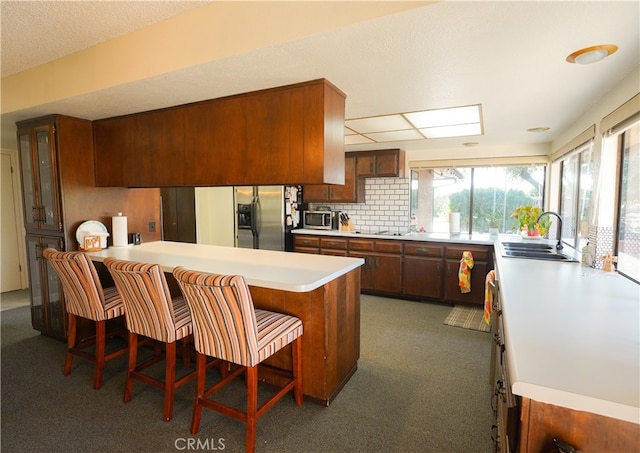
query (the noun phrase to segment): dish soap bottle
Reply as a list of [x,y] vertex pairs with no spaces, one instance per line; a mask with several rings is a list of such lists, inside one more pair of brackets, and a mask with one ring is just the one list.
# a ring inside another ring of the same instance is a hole
[[581,263],[588,266],[593,267],[593,255],[591,246],[590,246],[588,240],[587,243],[582,249],[581,252]]

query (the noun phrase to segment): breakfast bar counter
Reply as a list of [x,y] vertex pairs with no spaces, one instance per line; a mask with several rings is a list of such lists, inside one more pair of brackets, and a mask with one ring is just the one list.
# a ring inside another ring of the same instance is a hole
[[[168,276],[176,266],[181,266],[193,270],[212,273],[243,275],[250,288],[255,307],[284,313],[299,317],[304,325],[303,346],[303,392],[307,398],[324,405],[329,405],[356,370],[360,351],[360,267],[363,263],[363,259],[225,247],[197,244],[158,241],[123,247],[112,247],[88,254],[94,262],[101,262],[108,257],[131,261],[159,264]],[[290,355],[286,348],[270,358],[266,363],[291,370]],[[280,376],[266,375],[260,379],[277,384],[283,383]],[[178,287],[171,277],[167,280],[174,291]]]

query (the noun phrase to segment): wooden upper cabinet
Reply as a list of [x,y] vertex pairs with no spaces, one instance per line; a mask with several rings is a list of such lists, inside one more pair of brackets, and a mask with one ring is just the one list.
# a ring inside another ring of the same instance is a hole
[[230,98],[193,104],[188,106],[184,109],[185,123],[185,144],[184,177],[185,185],[200,186],[235,184],[245,185],[245,172],[247,165],[247,128],[245,114],[245,100],[241,98]]
[[136,172],[136,187],[153,187],[180,186],[184,185],[184,112],[175,108],[145,113],[136,116],[134,132],[134,141],[136,160],[135,164]]
[[390,149],[386,150],[382,150],[368,151],[349,153],[357,156],[357,176],[361,178],[376,177],[404,177],[405,171],[405,154],[404,150],[398,149]]
[[135,117],[128,116],[97,121],[93,121],[96,186],[100,187],[113,186],[129,186],[136,178],[136,160],[134,140],[135,132]]
[[345,183],[342,185],[304,185],[304,202],[322,202],[345,203],[363,203],[365,200],[365,181],[356,177],[356,158],[347,154],[345,158]]
[[[138,187],[241,185],[268,184],[344,184],[344,117],[345,95],[326,80],[320,79],[298,84],[232,96],[123,117],[100,120],[94,123],[96,149],[96,174],[99,185]],[[102,162],[101,156],[108,156],[109,162]]]

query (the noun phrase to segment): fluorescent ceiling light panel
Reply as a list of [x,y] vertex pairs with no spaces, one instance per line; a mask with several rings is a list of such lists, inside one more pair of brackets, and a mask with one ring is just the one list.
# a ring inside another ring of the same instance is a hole
[[363,118],[350,120],[346,120],[345,123],[347,127],[360,133],[401,130],[412,129],[412,125],[399,114],[392,114],[394,115],[389,115]]
[[347,135],[349,136],[345,136],[345,145],[367,144],[374,143],[376,143],[374,141],[368,138],[361,135]]
[[366,136],[378,142],[387,142],[407,140],[418,140],[426,138],[415,129],[411,129],[409,130],[391,131],[383,132],[367,133]]
[[428,139],[433,138],[442,138],[466,136],[478,135],[482,135],[481,127],[479,123],[473,124],[466,124],[450,126],[423,128],[419,129],[421,133],[425,135]]
[[480,110],[479,105],[471,105],[473,106],[458,107],[442,109],[420,111],[418,112],[404,113],[405,117],[418,129],[474,123],[480,123]]

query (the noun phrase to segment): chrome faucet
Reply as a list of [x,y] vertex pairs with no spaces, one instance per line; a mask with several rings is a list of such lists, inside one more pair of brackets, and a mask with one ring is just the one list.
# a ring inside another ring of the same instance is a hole
[[552,211],[546,211],[539,215],[539,216],[536,222],[540,222],[539,221],[543,216],[548,215],[553,215],[557,217],[559,222],[557,233],[557,241],[556,248],[557,250],[561,250],[563,249],[562,240],[562,220],[561,216],[557,213]]

